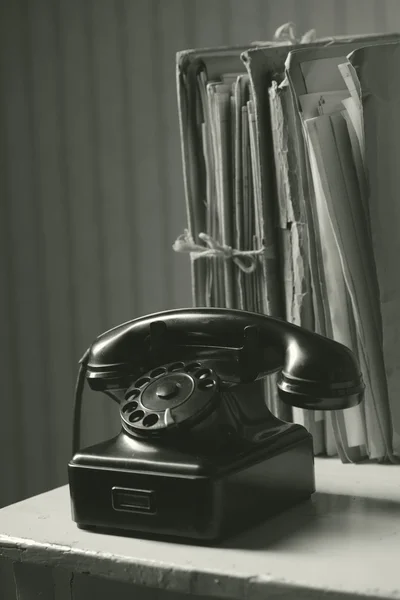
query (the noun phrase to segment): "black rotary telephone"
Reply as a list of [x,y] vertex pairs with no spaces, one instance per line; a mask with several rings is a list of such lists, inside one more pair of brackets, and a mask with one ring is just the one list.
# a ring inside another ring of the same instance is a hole
[[[277,419],[266,407],[260,379],[279,371],[278,386],[280,398],[287,404],[308,409],[331,410],[348,408],[361,403],[364,387],[359,368],[351,351],[341,344],[281,320],[245,311],[213,308],[166,311],[136,319],[109,330],[97,338],[82,359],[76,392],[74,438],[74,454],[68,466],[73,518],[80,527],[111,531],[212,541],[254,524],[277,512],[309,497],[315,491],[312,440],[305,427]],[[79,434],[81,399],[85,378],[92,389],[104,392],[120,404],[121,431],[116,437],[80,450]]]

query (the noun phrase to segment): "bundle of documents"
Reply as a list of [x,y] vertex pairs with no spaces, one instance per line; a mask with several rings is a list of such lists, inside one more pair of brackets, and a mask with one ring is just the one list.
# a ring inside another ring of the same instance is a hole
[[313,435],[315,454],[339,455],[343,462],[355,462],[366,459],[397,462],[400,456],[400,364],[397,360],[397,344],[400,340],[400,234],[400,203],[397,199],[400,186],[400,34],[314,39],[312,31],[301,40],[295,40],[291,23],[281,28],[275,41],[254,44],[246,48],[223,48],[183,51],[177,56],[177,80],[188,229],[176,241],[173,249],[190,253],[194,305],[248,309],[282,318],[332,338],[350,347],[358,358],[366,385],[365,401],[360,406],[332,413],[318,413],[285,407],[277,397],[273,377],[268,378],[263,386],[269,408],[279,417],[304,424]]

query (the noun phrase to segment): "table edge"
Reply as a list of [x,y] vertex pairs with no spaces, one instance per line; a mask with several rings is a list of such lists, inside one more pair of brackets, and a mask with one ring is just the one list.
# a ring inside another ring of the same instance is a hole
[[227,598],[234,600],[263,600],[276,598],[280,600],[320,600],[321,596],[326,600],[392,600],[400,597],[396,594],[381,593],[375,594],[337,588],[330,588],[277,578],[272,576],[241,573],[235,575],[221,571],[203,570],[197,571],[189,566],[180,566],[137,559],[134,560],[112,554],[112,569],[107,569],[107,554],[81,550],[72,547],[52,544],[42,544],[28,538],[16,538],[0,534],[0,559],[8,559],[13,562],[30,563],[47,567],[67,569],[76,574],[96,576],[145,587],[161,589],[166,591],[206,597]]

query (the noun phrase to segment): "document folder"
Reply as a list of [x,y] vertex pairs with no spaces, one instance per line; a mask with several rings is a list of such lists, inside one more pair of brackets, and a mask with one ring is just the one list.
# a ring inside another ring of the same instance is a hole
[[271,42],[256,42],[248,46],[186,50],[177,54],[177,87],[188,229],[175,241],[174,250],[190,254],[194,305],[241,308],[282,318],[347,344],[358,357],[366,384],[365,403],[348,411],[320,414],[284,406],[276,395],[273,375],[264,384],[265,401],[276,416],[304,424],[313,435],[315,454],[339,455],[343,462],[356,462],[365,459],[396,462],[400,456],[400,368],[396,354],[400,333],[400,269],[396,266],[400,256],[400,209],[397,197],[400,186],[400,77],[400,34],[351,36],[318,39],[310,32],[298,43],[288,23]]

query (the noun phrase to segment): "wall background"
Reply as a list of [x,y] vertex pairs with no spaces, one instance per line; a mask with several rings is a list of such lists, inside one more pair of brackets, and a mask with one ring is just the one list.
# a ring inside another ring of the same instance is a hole
[[[185,225],[185,215],[175,88],[175,52],[181,49],[270,39],[277,26],[289,20],[296,22],[299,34],[314,26],[318,35],[400,30],[400,0],[1,0],[0,7],[0,337],[1,345],[0,506],[66,483],[66,465],[70,456],[72,399],[78,360],[95,336],[114,325],[149,312],[191,305],[188,257],[172,253],[171,245]],[[84,441],[91,443],[109,436],[118,426],[115,406],[106,398],[87,392],[83,429]]]

